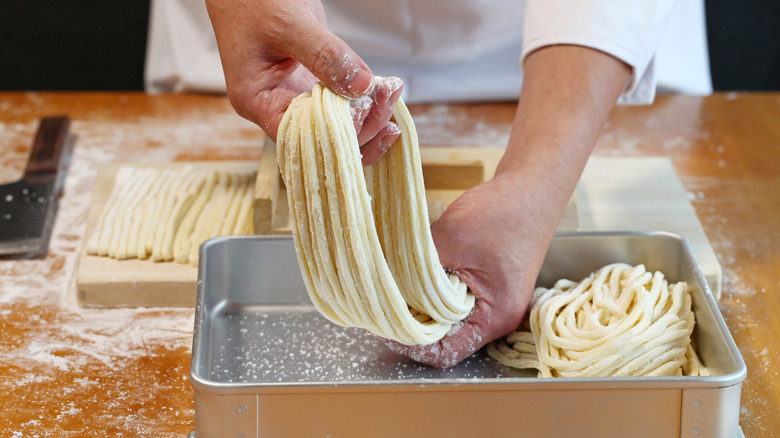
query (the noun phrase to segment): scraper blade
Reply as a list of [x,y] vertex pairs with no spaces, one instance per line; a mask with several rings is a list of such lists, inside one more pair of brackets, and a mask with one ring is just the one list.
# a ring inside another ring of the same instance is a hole
[[42,119],[35,137],[30,157],[23,178],[18,181],[0,186],[0,255],[20,254],[33,255],[45,254],[48,248],[48,242],[55,215],[69,153],[68,149],[69,143],[68,132],[70,121],[66,115]]

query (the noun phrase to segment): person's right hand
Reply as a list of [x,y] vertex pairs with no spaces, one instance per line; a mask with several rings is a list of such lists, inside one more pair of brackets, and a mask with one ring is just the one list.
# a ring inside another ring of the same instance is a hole
[[548,208],[556,194],[540,179],[530,173],[508,173],[499,175],[465,192],[449,206],[439,220],[431,225],[432,236],[442,265],[457,275],[477,298],[473,311],[441,340],[428,345],[407,346],[393,341],[386,342],[389,348],[416,361],[440,368],[451,367],[495,339],[517,329],[526,313],[534,288],[536,279],[559,218],[557,209]]
[[275,141],[279,123],[291,100],[302,92],[311,90],[317,79],[336,92],[353,99],[353,114],[364,165],[375,161],[391,146],[400,133],[398,126],[389,120],[395,103],[400,96],[402,83],[397,77],[375,81],[370,69],[348,45],[327,29],[324,11],[319,0],[207,0],[208,11],[216,35],[226,81],[228,97],[238,114],[259,126]]

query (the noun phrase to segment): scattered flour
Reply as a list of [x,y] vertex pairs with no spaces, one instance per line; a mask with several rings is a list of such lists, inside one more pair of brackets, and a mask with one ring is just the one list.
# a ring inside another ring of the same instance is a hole
[[414,109],[412,114],[416,125],[420,145],[443,145],[496,148],[502,148],[507,146],[510,132],[510,128],[505,121],[494,121],[487,117],[476,119],[467,109],[456,106],[440,105],[431,105],[418,109]]
[[[114,161],[135,162],[211,159],[259,159],[262,138],[257,128],[230,112],[199,112],[183,109],[178,116],[165,118],[146,117],[126,118],[109,123],[102,113],[89,113],[73,120],[70,128],[76,139],[46,258],[0,259],[0,366],[4,378],[0,380],[0,404],[10,415],[0,416],[0,436],[180,436],[193,428],[193,404],[188,379],[194,309],[84,309],[77,306],[75,296],[75,274],[94,180],[100,164]],[[0,184],[14,181],[22,176],[37,122],[0,122]],[[18,120],[21,109],[0,101],[0,120]],[[31,93],[26,96],[33,106],[45,105],[46,96]],[[119,104],[127,103],[128,96],[119,96]]]

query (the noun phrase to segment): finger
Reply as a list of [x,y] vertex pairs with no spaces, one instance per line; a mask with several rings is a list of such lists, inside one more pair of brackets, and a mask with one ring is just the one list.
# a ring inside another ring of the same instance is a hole
[[395,352],[408,357],[416,361],[440,368],[447,368],[452,367],[478,350],[491,341],[516,329],[521,321],[526,309],[525,305],[506,304],[500,300],[500,296],[495,296],[495,290],[490,286],[484,273],[476,272],[469,270],[456,270],[455,272],[468,286],[470,291],[475,294],[477,298],[474,309],[464,320],[454,325],[448,334],[438,342],[428,345],[408,346],[388,340],[387,346]]
[[387,122],[384,128],[382,128],[378,134],[361,148],[362,159],[361,161],[364,166],[368,166],[378,161],[381,157],[394,143],[401,133],[400,127],[396,124],[392,122]]
[[[390,340],[387,345],[393,351],[408,357],[416,361],[438,368],[450,368],[475,352],[485,344],[492,340],[489,335],[491,323],[494,312],[490,305],[491,301],[480,299],[479,294],[473,310],[464,320],[454,324],[450,331],[440,341],[427,345],[408,346]],[[468,285],[473,284],[475,288],[481,289],[481,285],[476,283],[477,279],[468,273],[459,272],[459,276]]]
[[299,19],[304,21],[292,27],[299,34],[294,38],[289,38],[290,55],[302,64],[327,86],[338,93],[350,98],[354,98],[367,94],[374,88],[374,78],[369,68],[361,58],[342,40],[329,31],[325,25],[317,20],[312,16],[302,15]]
[[[260,126],[270,138],[276,141],[278,126],[291,101],[303,91],[310,90],[317,81],[309,71],[299,65],[279,86],[272,89],[253,92],[249,89],[229,91],[228,95],[233,106],[239,114]],[[297,64],[290,58],[289,64]]]
[[361,131],[363,124],[371,109],[372,103],[372,97],[368,95],[356,98],[350,101],[350,109],[356,133]]
[[449,368],[459,363],[481,348],[487,341],[483,341],[484,337],[479,326],[465,322],[453,326],[450,333],[443,339],[433,344],[422,346],[407,346],[394,341],[386,341],[387,346],[396,353],[410,358],[418,362],[442,369]]
[[471,246],[463,240],[467,238],[462,231],[463,226],[457,221],[459,210],[463,209],[463,202],[456,201],[449,205],[440,218],[431,224],[430,228],[433,241],[438,253],[439,260],[443,268],[448,269],[458,269],[465,266],[471,266],[471,260],[464,260],[471,256],[471,251],[463,251],[463,247],[467,248]]
[[395,105],[401,95],[403,83],[399,78],[393,77],[387,78],[378,78],[372,96],[373,102],[370,110],[366,117],[361,129],[358,133],[358,144],[363,145],[376,136],[386,125],[391,116]]

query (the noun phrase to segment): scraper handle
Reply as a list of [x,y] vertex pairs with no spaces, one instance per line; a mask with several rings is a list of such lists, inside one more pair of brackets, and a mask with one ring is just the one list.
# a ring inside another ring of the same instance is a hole
[[48,117],[41,119],[35,138],[30,156],[24,176],[29,176],[47,173],[57,173],[61,155],[65,147],[70,121],[69,116],[62,116]]

